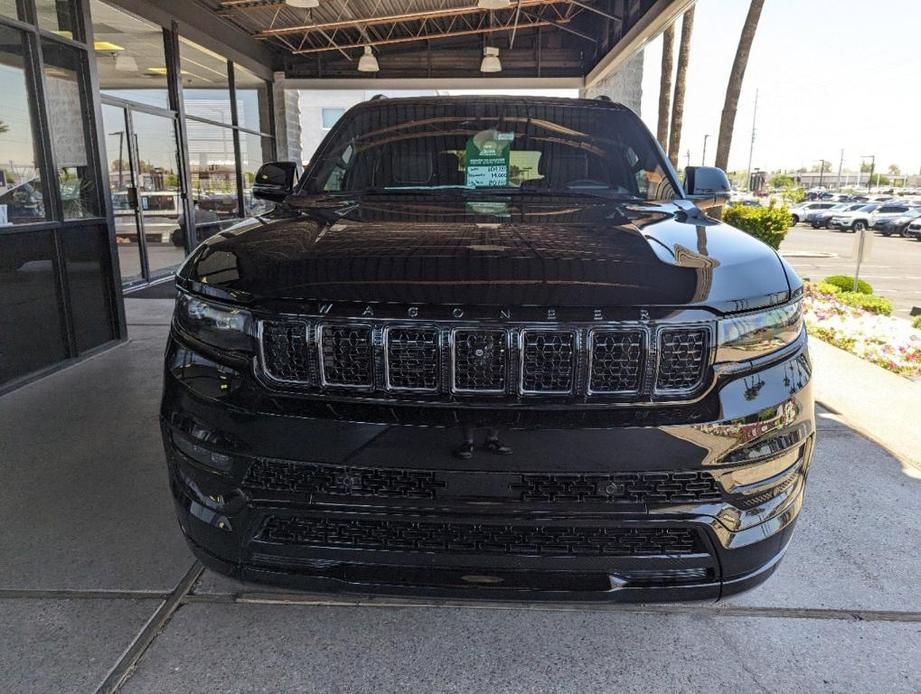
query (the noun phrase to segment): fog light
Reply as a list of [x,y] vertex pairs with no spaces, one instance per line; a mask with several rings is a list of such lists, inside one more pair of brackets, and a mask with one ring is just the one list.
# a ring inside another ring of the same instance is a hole
[[233,457],[206,448],[190,441],[183,437],[173,434],[171,438],[174,444],[184,455],[198,463],[207,467],[223,472],[230,472],[233,462]]

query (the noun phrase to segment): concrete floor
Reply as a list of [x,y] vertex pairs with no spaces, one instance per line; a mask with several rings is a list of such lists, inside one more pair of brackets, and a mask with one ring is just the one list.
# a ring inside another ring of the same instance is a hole
[[899,461],[825,412],[820,418],[820,435],[807,502],[791,549],[775,576],[762,587],[722,604],[589,607],[462,604],[320,597],[240,584],[201,570],[185,547],[172,513],[156,423],[161,357],[170,301],[128,300],[131,342],[0,399],[0,465],[0,691],[109,691],[118,681],[126,692],[203,691],[651,691],[919,691],[921,687],[921,556],[916,552],[921,531],[921,481],[904,473]]

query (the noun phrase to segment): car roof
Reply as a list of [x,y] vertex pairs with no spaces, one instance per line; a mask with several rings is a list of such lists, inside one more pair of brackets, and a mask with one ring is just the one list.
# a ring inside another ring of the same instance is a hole
[[526,103],[556,106],[574,106],[634,112],[623,104],[606,98],[577,98],[553,96],[499,95],[467,95],[384,97],[379,95],[370,99],[356,104],[353,109],[377,108],[397,104],[402,106],[413,105],[478,104],[482,103],[504,104],[517,104]]

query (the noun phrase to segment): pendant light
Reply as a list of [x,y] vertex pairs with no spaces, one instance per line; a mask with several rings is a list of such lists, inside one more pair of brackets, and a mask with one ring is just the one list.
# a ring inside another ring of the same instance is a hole
[[364,52],[359,61],[357,68],[359,72],[378,72],[380,68],[377,59],[373,54],[371,46],[364,46]]
[[495,47],[484,47],[483,52],[483,58],[481,62],[480,71],[484,73],[496,73],[501,72],[502,69],[499,57],[499,49]]

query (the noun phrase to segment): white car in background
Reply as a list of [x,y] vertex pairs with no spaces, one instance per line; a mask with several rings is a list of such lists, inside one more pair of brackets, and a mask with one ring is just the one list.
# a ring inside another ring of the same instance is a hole
[[811,201],[809,202],[801,203],[791,208],[790,212],[792,219],[792,223],[794,226],[807,220],[810,213],[818,213],[829,209],[838,203],[831,201]]
[[872,215],[881,205],[876,203],[871,203],[854,210],[843,212],[831,218],[827,224],[831,228],[855,232],[870,228],[872,219]]

